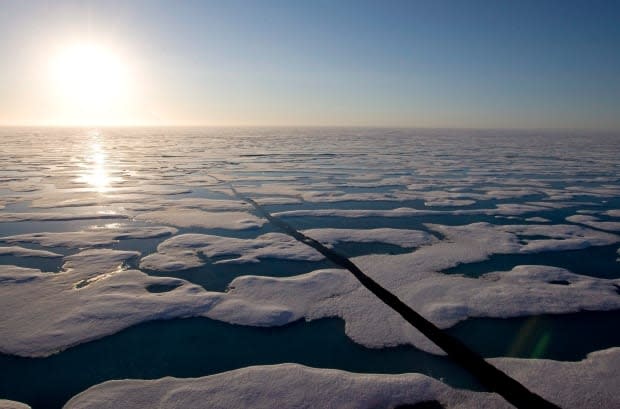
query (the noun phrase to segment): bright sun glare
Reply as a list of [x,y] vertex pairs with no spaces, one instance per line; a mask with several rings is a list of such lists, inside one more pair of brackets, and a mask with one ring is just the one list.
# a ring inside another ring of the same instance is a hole
[[57,100],[66,116],[72,117],[76,122],[104,122],[115,115],[128,96],[128,68],[121,58],[111,50],[94,44],[80,44],[62,48],[51,60],[51,79]]

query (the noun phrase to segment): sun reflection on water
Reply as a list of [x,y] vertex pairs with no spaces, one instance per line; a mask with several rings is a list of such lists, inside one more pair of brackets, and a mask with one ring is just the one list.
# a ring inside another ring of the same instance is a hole
[[112,188],[111,184],[119,178],[112,178],[108,169],[108,159],[104,148],[101,142],[97,138],[91,142],[89,147],[90,153],[86,159],[85,166],[86,173],[82,174],[77,180],[79,182],[89,184],[96,192],[103,193],[109,192]]

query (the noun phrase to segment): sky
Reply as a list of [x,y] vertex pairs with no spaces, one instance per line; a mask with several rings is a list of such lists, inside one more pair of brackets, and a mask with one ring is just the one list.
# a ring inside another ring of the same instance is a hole
[[521,1],[364,1],[360,0],[254,1],[15,1],[0,1],[0,125],[88,125],[377,126],[410,127],[505,128],[556,128],[620,130],[620,2],[591,0]]

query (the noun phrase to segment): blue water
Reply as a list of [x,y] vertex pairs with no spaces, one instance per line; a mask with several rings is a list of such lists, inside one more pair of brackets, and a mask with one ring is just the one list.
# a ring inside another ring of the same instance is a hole
[[448,331],[487,358],[497,356],[549,359],[567,361],[582,360],[588,353],[620,345],[620,310],[605,312],[589,312],[585,311],[571,314],[543,315],[505,319],[479,318],[472,318],[458,324]]
[[[425,191],[483,193],[489,190],[528,188],[536,193],[516,198],[479,200],[468,206],[426,207],[423,199],[401,200],[313,202],[265,206],[270,211],[333,209],[387,210],[403,207],[438,211],[492,209],[499,204],[550,200],[541,188],[530,185],[534,180],[555,189],[613,186],[620,182],[619,139],[568,137],[541,138],[537,135],[478,135],[464,130],[456,137],[436,132],[425,138],[422,131],[384,130],[241,130],[102,130],[95,139],[81,131],[46,130],[17,132],[1,130],[3,146],[0,155],[8,169],[0,171],[5,176],[14,175],[45,188],[31,193],[14,192],[0,183],[0,198],[11,197],[3,212],[31,211],[79,213],[86,211],[113,209],[114,205],[30,210],[31,199],[48,194],[77,198],[89,186],[70,183],[85,170],[96,170],[88,159],[94,142],[105,154],[106,173],[123,179],[122,186],[110,185],[112,194],[118,186],[140,192],[141,186],[162,186],[192,190],[178,195],[151,195],[153,202],[193,197],[234,200],[230,191],[196,186],[197,177],[221,176],[238,186],[283,185],[283,195],[291,187],[304,191],[340,191],[344,193],[405,193],[408,183],[428,184]],[[58,408],[73,395],[94,384],[111,379],[201,376],[257,364],[297,362],[312,366],[381,373],[423,372],[458,387],[479,388],[470,376],[442,357],[428,354],[411,347],[367,349],[347,339],[341,319],[299,322],[280,328],[254,328],[237,326],[201,318],[144,323],[105,338],[74,347],[48,358],[32,359],[0,355],[0,396],[32,404],[34,408]],[[500,319],[478,318],[463,322],[448,330],[483,355],[581,360],[588,352],[620,345],[620,311]],[[383,227],[423,230],[443,238],[425,227],[426,223],[457,225],[479,222],[498,224],[529,224],[524,218],[543,217],[556,225],[580,210],[620,209],[620,197],[581,193],[570,199],[574,204],[564,209],[543,209],[511,219],[478,214],[401,217],[338,217],[286,216],[282,218],[299,229],[329,228],[364,229]],[[620,278],[617,245],[580,250],[531,254],[492,255],[487,261],[459,265],[443,272],[477,277],[491,271],[505,271],[522,264],[555,265],[580,274],[604,278]],[[333,267],[328,261],[312,262],[268,259],[249,264],[215,264],[216,259],[205,259],[205,267],[166,273],[147,271],[151,275],[180,277],[215,291],[223,291],[234,278],[246,274],[282,277]],[[96,224],[115,223],[142,225],[135,220],[118,218],[64,221],[0,222],[0,236],[24,233],[79,231]],[[412,250],[382,243],[338,243],[335,250],[349,257],[375,253],[396,254]],[[250,239],[277,229],[267,223],[261,228],[243,230],[180,228],[177,234],[198,233]],[[37,268],[53,273],[60,270],[63,259],[1,257],[0,263]],[[168,237],[122,240],[107,247],[150,254]],[[351,178],[369,173],[380,179],[406,177],[384,186],[350,187]],[[66,255],[81,251],[76,248],[49,248],[27,243],[23,247],[51,250]],[[151,285],[146,288],[153,293],[169,291],[171,286]]]
[[617,253],[618,245],[591,247],[586,249],[567,251],[552,251],[530,254],[493,254],[486,260],[481,262],[461,264],[442,272],[450,274],[461,274],[472,277],[478,277],[483,274],[495,271],[507,271],[518,265],[546,265],[564,268],[578,274],[602,278],[620,278],[620,264]]
[[62,257],[54,258],[32,257],[1,256],[0,257],[0,264],[7,265],[15,265],[21,267],[31,268],[35,269],[39,269],[46,272],[58,272],[63,264]]
[[150,275],[165,277],[177,277],[191,282],[200,285],[207,290],[212,291],[225,291],[232,280],[237,277],[244,275],[258,275],[278,277],[288,277],[310,272],[318,269],[333,268],[333,265],[327,261],[315,262],[272,259],[265,259],[257,263],[250,263],[234,264],[230,263],[220,264],[209,263],[201,267],[184,270],[165,272],[155,271],[144,269],[143,271]]
[[325,319],[310,323],[298,322],[284,327],[270,328],[243,327],[202,318],[152,322],[139,325],[103,339],[78,346],[50,357],[37,359],[0,355],[0,396],[28,403],[35,409],[60,408],[69,398],[90,386],[111,379],[137,378],[153,379],[165,376],[186,377],[198,377],[253,365],[295,362],[315,367],[336,368],[356,372],[381,373],[423,372],[442,379],[455,386],[479,388],[476,382],[466,373],[446,358],[425,353],[411,347],[399,347],[380,350],[365,348],[352,342],[344,334],[344,323],[337,319]]
[[[440,379],[453,386],[478,390],[483,389],[472,377],[445,357],[429,354],[408,346],[379,349],[369,349],[354,343],[344,335],[344,322],[338,319],[323,319],[311,322],[300,321],[283,327],[261,328],[234,325],[203,318],[143,323],[99,340],[80,345],[46,358],[28,358],[0,355],[0,396],[29,403],[33,408],[59,408],[69,398],[90,386],[111,379],[156,379],[164,376],[198,377],[248,366],[294,362],[314,367],[333,368],[365,373],[394,373],[419,372]],[[466,320],[447,331],[486,357],[502,356],[567,360],[581,360],[587,353],[620,344],[620,311],[610,311],[500,319],[482,318]]]

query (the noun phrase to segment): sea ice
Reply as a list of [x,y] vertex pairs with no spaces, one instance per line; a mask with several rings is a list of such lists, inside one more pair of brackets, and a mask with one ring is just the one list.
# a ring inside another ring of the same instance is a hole
[[84,248],[111,245],[122,239],[142,239],[164,237],[177,233],[177,229],[172,227],[148,226],[134,226],[127,224],[122,224],[112,223],[108,224],[91,226],[86,230],[71,232],[46,232],[23,234],[10,236],[0,237],[0,241],[11,243],[35,243],[47,247],[57,247]]
[[67,272],[90,276],[94,274],[103,274],[119,270],[128,260],[135,259],[140,256],[140,253],[135,251],[124,251],[105,249],[88,249],[72,255],[66,256],[64,259],[63,270]]
[[219,228],[223,229],[238,230],[252,229],[261,227],[267,221],[245,212],[211,212],[195,209],[170,208],[168,209],[143,213],[139,213],[134,219],[139,220],[167,224],[179,227],[197,227],[215,229]]
[[[155,295],[144,290],[148,285],[165,279],[150,277],[138,271],[122,270],[126,260],[136,257],[137,253],[100,249],[85,251],[65,258],[64,272],[52,275],[28,269],[29,278],[23,281],[24,269],[4,267],[0,289],[0,303],[10,303],[11,308],[2,305],[0,309],[0,332],[8,335],[0,340],[0,351],[24,355],[45,355],[78,343],[110,334],[134,324],[148,320],[202,315],[224,321],[247,325],[282,325],[304,317],[310,319],[338,316],[346,321],[345,331],[353,340],[366,346],[377,347],[409,343],[431,352],[440,352],[435,346],[362,287],[344,270],[318,271],[289,278],[243,276],[233,280],[227,293],[213,293],[185,282],[173,291]],[[566,248],[562,240],[574,247],[596,240],[606,243],[616,236],[573,225],[541,226],[523,225],[495,226],[484,222],[466,226],[428,225],[445,236],[443,240],[405,254],[360,256],[352,259],[360,268],[440,327],[446,328],[470,317],[504,317],[620,308],[620,297],[616,291],[620,280],[607,280],[577,275],[562,269],[548,266],[517,266],[512,271],[484,274],[479,279],[438,273],[459,263],[484,260],[490,254],[504,252],[537,251],[541,249]],[[280,233],[270,233],[250,240],[204,235],[183,235],[174,237],[162,243],[158,252],[142,259],[142,267],[177,269],[188,260],[200,262],[199,250],[209,257],[240,253],[242,261],[275,256],[319,259],[320,254]],[[553,227],[545,233],[557,239],[520,241],[517,234],[540,234],[539,229]],[[557,280],[567,281],[569,285],[552,284]],[[28,329],[37,327],[36,335]],[[536,241],[545,244],[531,247]]]
[[[395,375],[359,374],[337,370],[311,368],[298,364],[281,364],[279,365],[249,367],[200,378],[184,379],[168,377],[156,380],[121,380],[109,381],[92,387],[74,397],[65,405],[65,409],[115,409],[121,401],[126,409],[153,407],[163,409],[199,407],[220,408],[242,407],[263,408],[283,407],[288,408],[380,408],[391,409],[404,404],[412,405],[435,401],[447,409],[513,408],[497,394],[452,388],[435,379],[415,373]],[[620,347],[590,353],[585,360],[577,362],[561,362],[549,360],[505,358],[493,358],[492,362],[522,383],[531,390],[563,408],[570,409],[620,407],[620,397],[617,392],[620,387],[620,378],[616,370],[620,365]]]
[[[14,266],[0,265],[0,331],[3,335],[0,339],[0,352],[24,356],[46,356],[74,345],[117,332],[132,325],[149,320],[196,316],[209,309],[220,295],[207,293],[201,288],[176,279],[150,277],[139,271],[119,269],[119,264],[135,254],[124,252],[118,254],[112,250],[99,250],[95,253],[87,253],[70,259],[65,266],[65,271],[53,274]],[[168,292],[160,293],[149,293],[145,287],[152,284],[179,284],[183,284]]]
[[391,244],[406,248],[412,248],[429,244],[437,240],[436,238],[427,232],[416,230],[386,228],[364,229],[345,229],[321,228],[319,229],[311,229],[303,231],[302,233],[319,241],[328,244],[335,244],[341,242],[376,243],[382,243]]
[[173,408],[261,408],[270,409],[276,407],[286,408],[381,409],[391,409],[400,405],[439,401],[447,408],[511,408],[499,396],[487,393],[454,389],[432,378],[419,374],[386,375],[358,374],[331,369],[317,369],[295,364],[282,364],[270,366],[255,366],[195,379],[179,379],[170,377],[149,381],[133,380],[111,381],[94,386],[70,400],[63,409],[92,409],[117,408],[120,401],[126,409],[153,407],[164,409]]
[[141,260],[139,268],[161,271],[172,271],[198,267],[207,263],[203,256],[215,258],[230,256],[225,259],[218,259],[214,263],[238,263],[257,262],[262,258],[315,261],[322,260],[323,256],[315,250],[285,234],[279,233],[268,233],[253,239],[242,239],[211,235],[197,234],[186,234],[173,237],[159,244],[157,253],[148,255]]
[[62,254],[55,253],[48,251],[31,249],[18,246],[11,246],[7,247],[0,247],[0,256],[6,255],[20,257],[34,257],[51,258],[55,258],[62,257]]
[[610,231],[620,232],[620,221],[602,221],[596,217],[592,216],[584,215],[573,215],[566,218],[566,220],[575,223],[583,224],[584,225],[598,229]]
[[319,209],[297,210],[283,211],[274,213],[274,216],[295,217],[322,217],[320,216],[359,218],[364,217],[416,217],[427,216],[450,215],[456,216],[461,215],[485,215],[492,216],[496,215],[509,216],[516,216],[532,212],[537,212],[545,209],[543,207],[524,204],[499,203],[495,209],[473,209],[451,210],[423,210],[403,207],[387,210],[355,209]]
[[126,214],[115,212],[109,212],[93,211],[95,212],[81,213],[65,213],[61,212],[47,213],[40,212],[40,213],[25,212],[13,213],[8,212],[4,213],[0,213],[0,222],[12,222],[35,221],[64,221],[79,220],[102,219],[126,219],[130,217]]
[[550,221],[549,219],[540,217],[531,217],[525,219],[526,221],[534,223],[549,223]]
[[31,407],[30,406],[23,403],[8,400],[0,399],[0,409],[31,409]]

